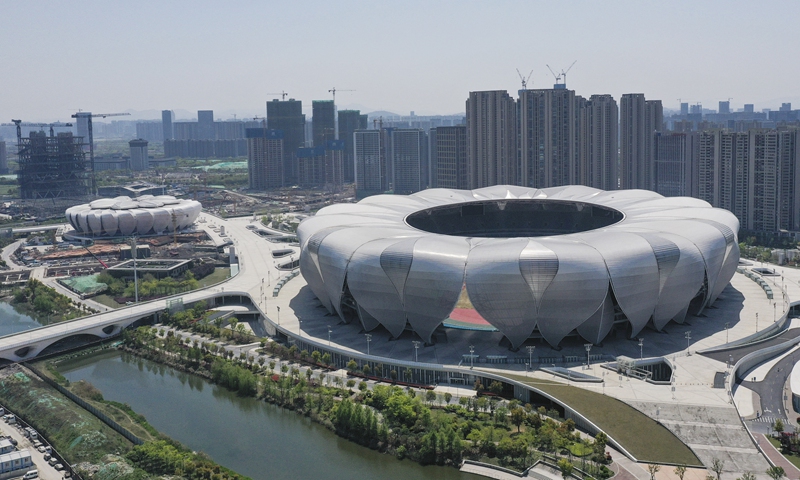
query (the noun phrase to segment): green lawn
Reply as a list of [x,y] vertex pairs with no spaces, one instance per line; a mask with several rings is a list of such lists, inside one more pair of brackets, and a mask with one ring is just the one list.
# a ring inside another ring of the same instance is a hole
[[91,298],[91,300],[95,301],[99,303],[114,309],[119,308],[123,306],[118,303],[110,296],[106,294],[102,294]]
[[[216,268],[214,272],[203,279],[199,280],[200,287],[203,288],[217,283],[230,277],[230,268],[226,267],[221,268]],[[114,309],[120,308],[124,306],[118,303],[110,296],[106,294],[103,294],[92,297],[92,300]]]
[[699,466],[703,464],[682,441],[666,428],[634,408],[614,398],[577,387],[541,379],[535,379],[513,374],[504,374],[506,377],[534,387],[560,400],[588,419],[620,444],[641,462],[678,464]]
[[216,268],[214,272],[206,277],[202,278],[199,282],[201,287],[204,287],[212,285],[224,280],[230,277],[230,267],[222,267],[220,268]]
[[800,458],[796,455],[783,453],[781,449],[781,445],[779,440],[774,438],[771,436],[767,436],[770,443],[791,463],[796,467],[800,469]]

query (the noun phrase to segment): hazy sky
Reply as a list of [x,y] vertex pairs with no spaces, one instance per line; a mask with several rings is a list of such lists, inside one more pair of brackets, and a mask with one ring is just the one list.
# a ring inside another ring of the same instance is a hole
[[567,86],[581,95],[643,92],[649,98],[662,100],[666,108],[678,108],[678,98],[716,110],[718,101],[731,97],[734,110],[752,102],[756,109],[780,107],[780,101],[793,101],[800,108],[798,45],[800,2],[796,1],[630,1],[555,2],[551,1],[259,1],[34,1],[0,0],[0,86],[0,123],[17,117],[29,121],[67,120],[78,108],[97,113],[131,110],[215,110],[218,119],[233,113],[243,116],[264,115],[264,102],[283,90],[310,107],[311,99],[330,99],[329,88],[356,90],[337,94],[337,106],[420,114],[450,114],[464,111],[464,104],[470,90],[519,89],[518,69],[527,75],[533,69],[532,88],[550,88],[554,81],[545,64],[559,70],[578,60],[568,76]]

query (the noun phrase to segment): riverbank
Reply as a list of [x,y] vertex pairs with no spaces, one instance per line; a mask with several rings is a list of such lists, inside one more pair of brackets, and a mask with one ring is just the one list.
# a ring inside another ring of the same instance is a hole
[[[125,346],[128,351],[191,373],[199,374],[242,395],[251,396],[297,412],[334,431],[340,436],[377,451],[427,464],[459,466],[463,457],[483,461],[522,471],[547,452],[572,458],[598,478],[605,478],[611,473],[605,466],[604,441],[593,442],[580,437],[571,421],[560,422],[543,414],[556,412],[521,404],[516,400],[505,401],[495,396],[476,399],[463,398],[458,405],[444,405],[433,391],[424,393],[354,377],[348,379],[332,378],[321,365],[315,365],[308,353],[286,348],[274,343],[268,344],[276,356],[270,357],[263,351],[256,356],[242,352],[237,359],[232,351],[212,338],[188,339],[169,329],[142,328],[126,333]],[[196,325],[195,330],[219,330],[213,326]]]
[[16,311],[32,318],[43,325],[56,323],[81,317],[97,311],[79,302],[74,302],[68,297],[59,293],[35,279],[29,279],[24,287],[13,290],[10,303]]
[[28,423],[50,442],[84,479],[108,478],[107,474],[112,470],[118,480],[135,480],[163,475],[171,476],[175,475],[190,479],[207,479],[216,474],[218,479],[241,480],[250,479],[215,463],[202,454],[196,453],[157,431],[140,415],[136,414],[128,405],[104,400],[101,393],[88,382],[77,382],[71,385],[61,376],[60,381],[69,386],[71,391],[96,406],[116,421],[138,434],[145,434],[145,442],[141,445],[134,445],[97,418],[48,385],[35,374],[21,365],[13,365],[0,370],[0,397],[7,406]]

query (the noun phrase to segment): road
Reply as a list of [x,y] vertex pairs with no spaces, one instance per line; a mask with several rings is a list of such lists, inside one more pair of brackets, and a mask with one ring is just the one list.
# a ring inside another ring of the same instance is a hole
[[755,381],[747,380],[740,382],[740,385],[752,390],[760,396],[761,411],[761,417],[748,422],[753,432],[767,433],[770,429],[776,418],[782,419],[788,430],[792,430],[794,422],[789,419],[789,413],[786,409],[786,403],[784,395],[790,395],[786,390],[787,380],[795,363],[800,359],[800,350],[794,350],[780,360],[771,368],[762,381]]
[[289,247],[286,243],[271,243],[245,227],[251,223],[248,219],[240,218],[229,221],[206,215],[201,215],[207,220],[197,224],[199,228],[203,228],[216,244],[222,244],[227,240],[211,229],[213,225],[224,226],[229,238],[233,240],[239,262],[239,271],[237,275],[218,285],[176,296],[159,299],[93,315],[70,321],[0,337],[0,356],[16,361],[22,360],[12,353],[23,347],[34,345],[45,347],[57,339],[110,325],[117,325],[160,312],[167,308],[167,301],[179,297],[183,299],[184,305],[218,296],[231,295],[248,295],[265,312],[267,296],[271,295],[271,287],[267,287],[268,279],[276,279],[285,274],[276,268],[276,261],[270,252],[274,249],[284,249]]

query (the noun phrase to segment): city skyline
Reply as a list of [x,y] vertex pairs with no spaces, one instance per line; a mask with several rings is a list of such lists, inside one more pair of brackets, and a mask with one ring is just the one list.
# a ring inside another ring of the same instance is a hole
[[[454,114],[465,112],[464,101],[469,91],[520,89],[518,72],[533,74],[527,88],[550,88],[555,81],[546,64],[558,72],[577,61],[567,77],[567,87],[582,95],[608,94],[618,99],[625,93],[643,93],[647,98],[662,99],[665,110],[678,109],[678,100],[714,109],[730,96],[733,111],[750,102],[756,109],[777,108],[784,102],[800,103],[794,81],[800,74],[800,65],[786,60],[783,48],[792,44],[792,20],[800,11],[800,4],[784,2],[767,10],[745,2],[673,3],[668,7],[630,2],[555,5],[521,2],[466,3],[460,4],[412,2],[401,4],[292,3],[219,5],[208,2],[189,10],[184,4],[145,2],[127,5],[84,2],[78,6],[46,2],[37,5],[35,17],[28,4],[6,4],[7,22],[0,34],[8,66],[0,76],[10,93],[0,99],[0,111],[8,117],[34,121],[68,120],[74,111],[111,112],[131,110],[213,110],[226,116],[263,115],[265,102],[286,91],[289,97],[304,101],[304,114],[309,115],[312,100],[332,100],[330,89],[337,87],[336,106],[370,112],[383,109],[402,115]],[[386,54],[395,49],[405,55]]]

